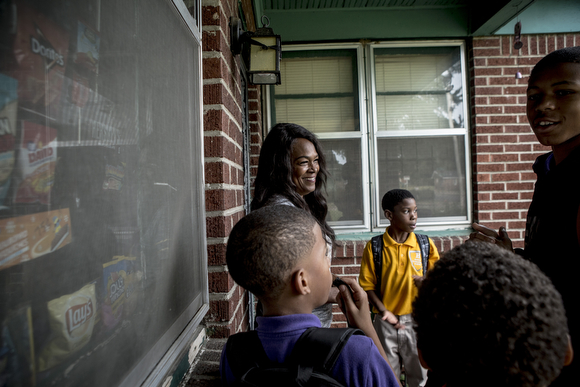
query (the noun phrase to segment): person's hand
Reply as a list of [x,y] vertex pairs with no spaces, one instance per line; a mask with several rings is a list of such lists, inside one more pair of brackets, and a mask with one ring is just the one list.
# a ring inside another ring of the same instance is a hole
[[337,287],[333,286],[331,286],[327,303],[337,303],[337,297],[339,293],[339,289]]
[[356,280],[348,277],[343,277],[342,280],[352,289],[352,296],[346,285],[339,285],[339,293],[337,297],[337,301],[341,309],[347,318],[348,322],[354,327],[361,329],[368,335],[367,330],[374,331],[370,317],[370,313],[367,294],[360,286]]
[[341,278],[352,290],[352,297],[350,291],[345,284],[339,286],[340,293],[338,294],[337,299],[342,311],[347,317],[350,326],[361,329],[373,342],[381,355],[392,369],[391,365],[374,328],[371,320],[367,293],[362,288],[355,279],[345,277]]
[[394,328],[399,329],[405,329],[405,326],[401,324],[398,318],[391,312],[385,309],[385,310],[378,313],[383,321],[386,321],[391,324]]
[[414,275],[412,276],[414,284],[417,288],[421,288],[420,287],[425,277],[423,276]]
[[472,226],[475,232],[470,234],[469,240],[472,241],[492,243],[510,251],[514,251],[513,250],[512,242],[507,233],[505,227],[500,227],[498,232],[477,223],[473,223]]

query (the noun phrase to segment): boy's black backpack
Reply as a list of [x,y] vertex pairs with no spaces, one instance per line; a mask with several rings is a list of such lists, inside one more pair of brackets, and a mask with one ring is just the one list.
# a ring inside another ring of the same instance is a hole
[[282,387],[291,386],[312,387],[317,386],[338,387],[343,385],[330,376],[333,367],[347,341],[353,334],[364,335],[361,330],[353,328],[312,328],[306,330],[297,341],[291,353],[283,364],[270,361],[266,354],[256,331],[245,332],[236,334],[229,338],[226,345],[226,354],[229,366],[239,386],[269,386]]
[[[382,262],[383,238],[383,234],[375,236],[371,239],[373,259],[377,281],[375,289],[380,292],[381,286]],[[428,236],[423,234],[415,234],[420,247],[421,254],[422,260],[423,274],[425,275],[426,271],[428,267],[428,263],[430,252],[430,245]],[[380,298],[380,294],[378,294]]]

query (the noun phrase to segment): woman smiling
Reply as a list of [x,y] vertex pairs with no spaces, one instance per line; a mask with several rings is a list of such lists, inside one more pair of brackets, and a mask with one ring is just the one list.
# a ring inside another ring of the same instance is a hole
[[[281,123],[276,125],[271,129],[262,146],[255,183],[254,197],[251,204],[251,209],[256,210],[267,205],[289,205],[304,209],[312,214],[317,220],[327,241],[327,256],[330,261],[332,254],[332,248],[335,238],[334,230],[326,223],[326,217],[328,210],[326,199],[322,193],[328,174],[324,157],[320,144],[316,136],[300,125],[288,123]],[[312,312],[321,319],[322,326],[329,327],[332,320],[332,303],[336,298],[337,289],[332,287],[329,297],[329,303],[317,308]]]

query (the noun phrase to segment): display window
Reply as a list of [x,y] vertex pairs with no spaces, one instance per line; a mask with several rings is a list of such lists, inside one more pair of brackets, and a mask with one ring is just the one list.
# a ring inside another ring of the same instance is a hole
[[1,0],[0,5],[0,386],[109,386],[141,384],[173,347],[183,331],[199,322],[208,303],[203,186],[201,107],[201,51],[198,22],[192,19],[181,0],[89,0],[85,1],[41,0]]

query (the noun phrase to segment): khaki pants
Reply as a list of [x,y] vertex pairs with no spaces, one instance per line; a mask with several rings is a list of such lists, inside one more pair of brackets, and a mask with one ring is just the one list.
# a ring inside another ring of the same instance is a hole
[[422,367],[418,357],[416,336],[413,327],[413,321],[410,313],[406,315],[398,316],[399,320],[405,327],[405,329],[396,329],[389,323],[382,320],[376,314],[373,323],[374,327],[381,342],[391,365],[396,376],[400,379],[402,365],[405,369],[406,379],[409,387],[421,387],[425,386],[427,379],[427,370]]

